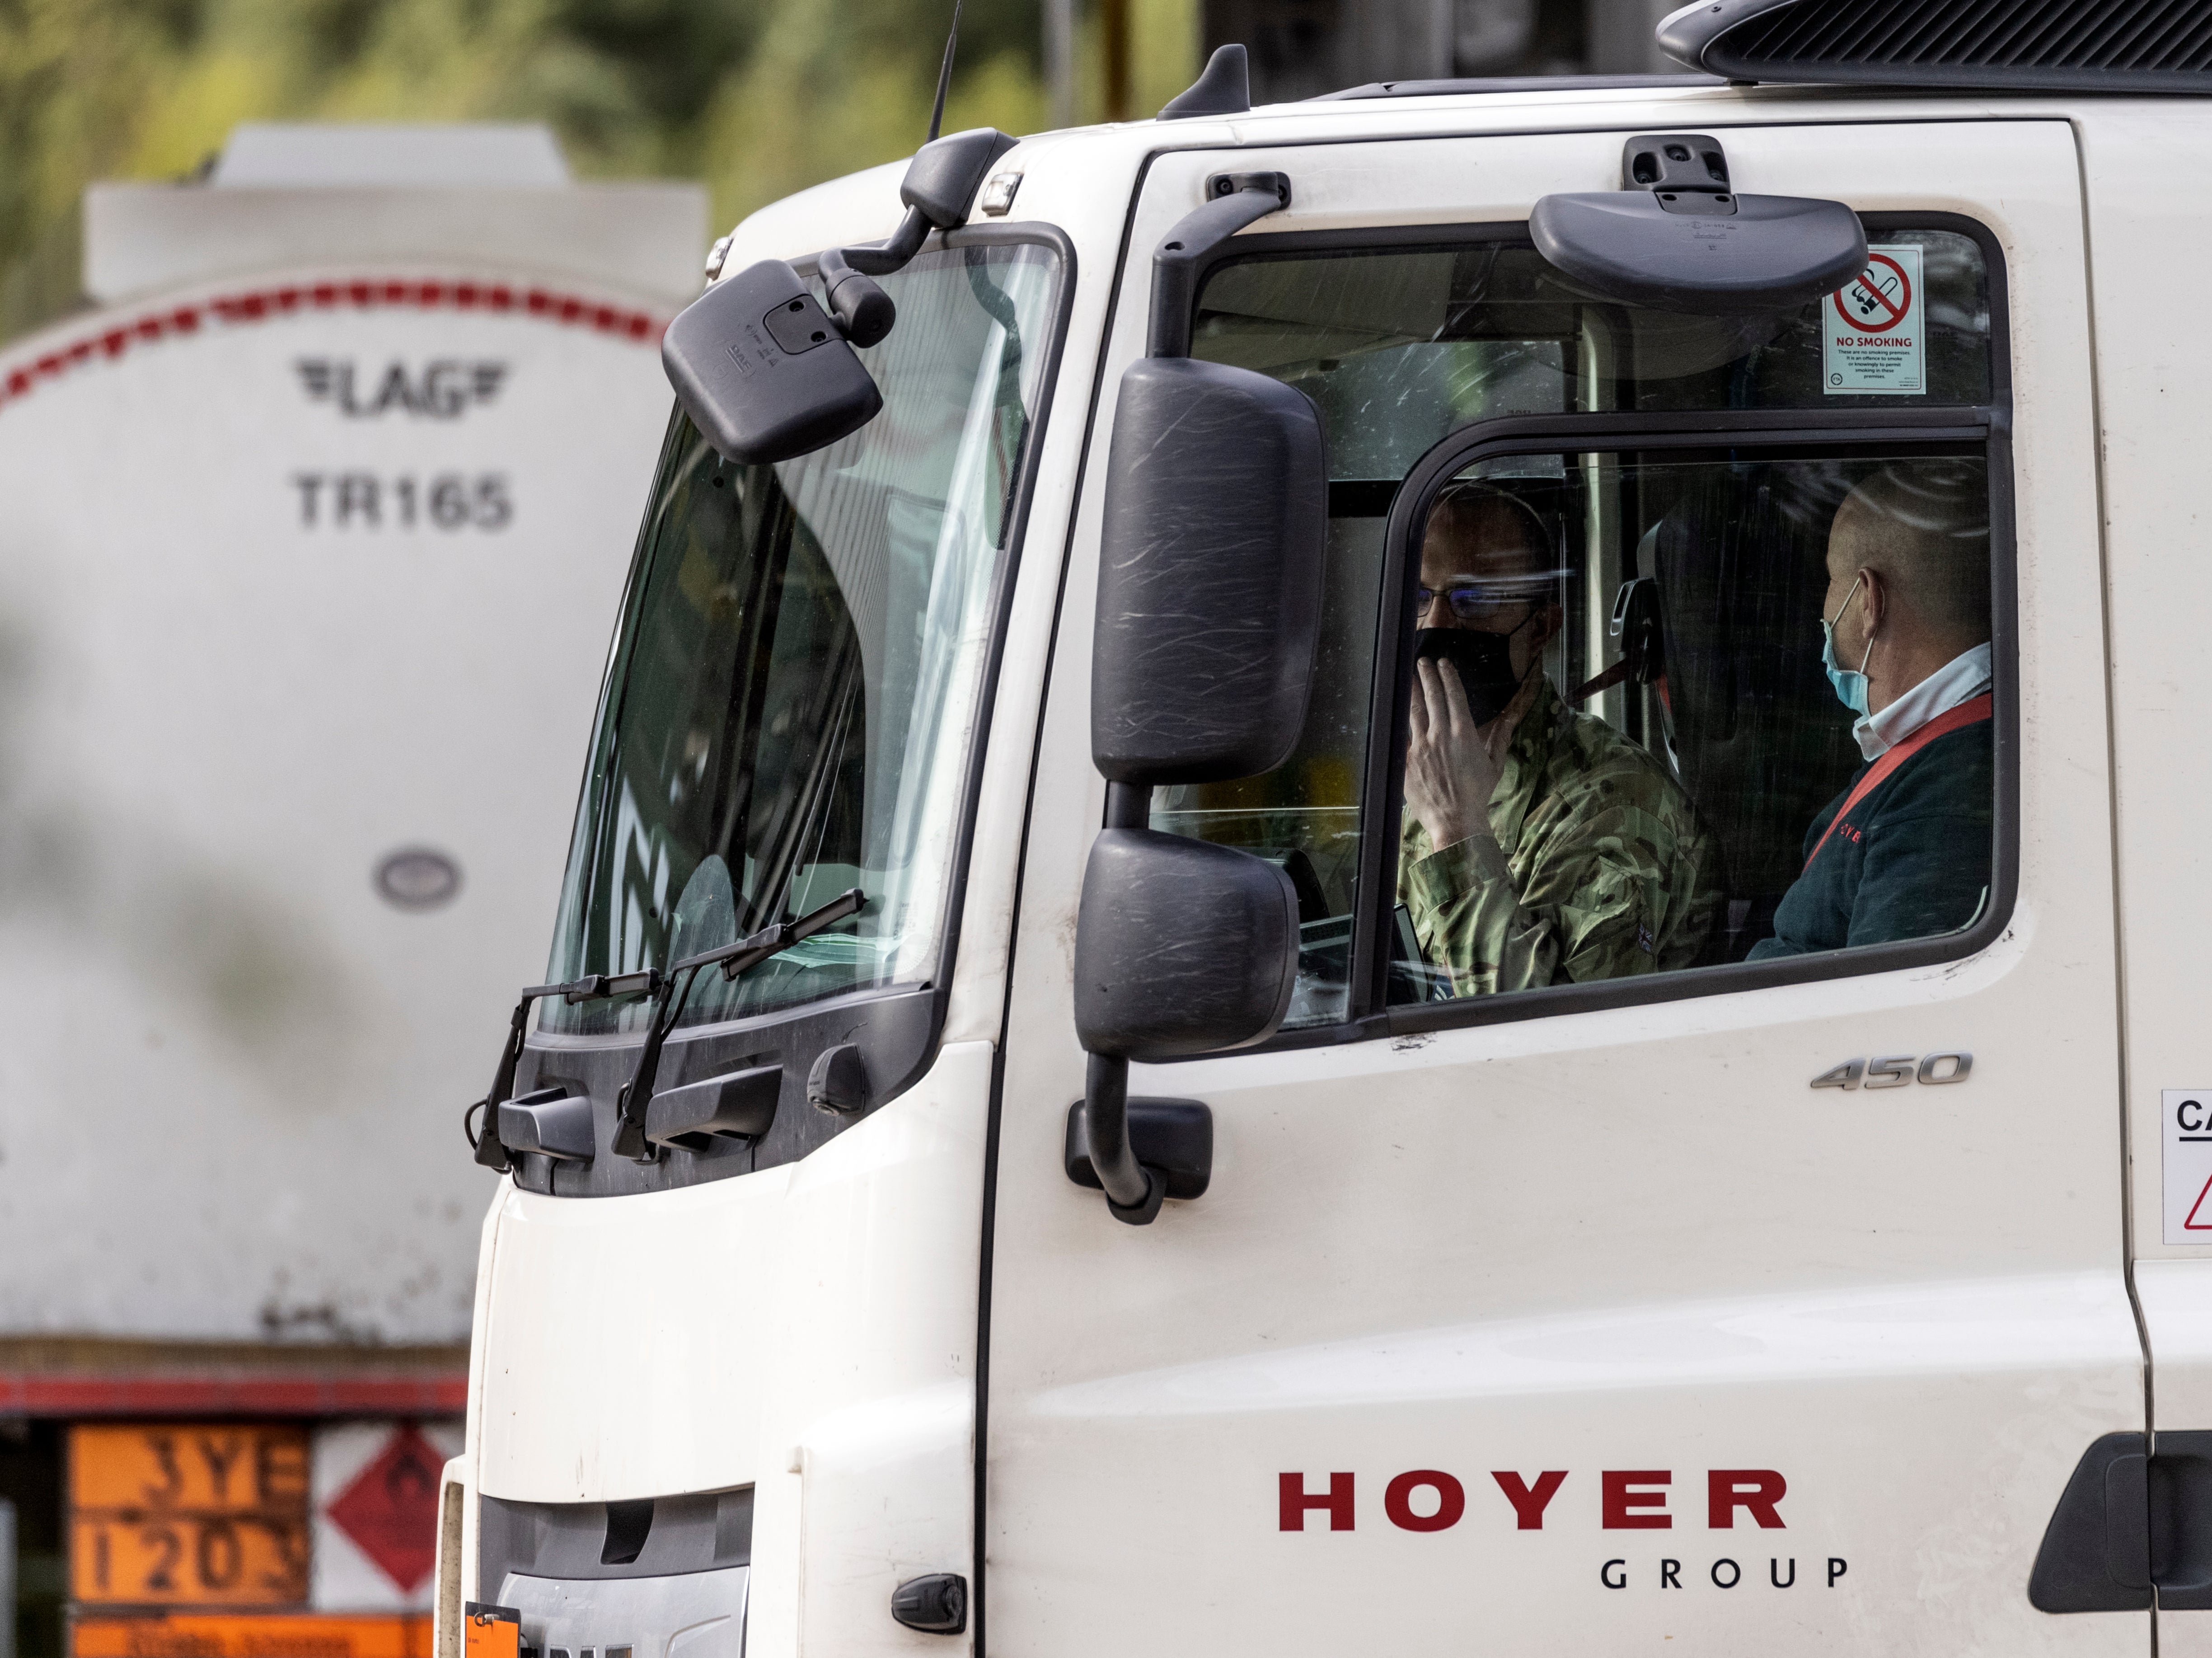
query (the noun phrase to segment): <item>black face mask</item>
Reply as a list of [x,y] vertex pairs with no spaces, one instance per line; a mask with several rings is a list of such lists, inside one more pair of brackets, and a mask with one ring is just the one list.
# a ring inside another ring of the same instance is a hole
[[1419,629],[1416,634],[1416,657],[1451,661],[1466,692],[1471,714],[1477,725],[1486,724],[1498,716],[1520,687],[1520,679],[1512,670],[1510,640],[1520,629],[1504,634],[1447,627]]

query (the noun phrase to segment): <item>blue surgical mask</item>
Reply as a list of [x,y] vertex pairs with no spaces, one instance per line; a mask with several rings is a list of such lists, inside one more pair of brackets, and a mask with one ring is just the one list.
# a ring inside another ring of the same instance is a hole
[[1847,669],[1839,665],[1835,655],[1835,626],[1848,608],[1863,578],[1856,579],[1834,619],[1823,618],[1821,625],[1824,637],[1822,663],[1832,688],[1844,704],[1863,720],[1869,716],[1869,683],[1864,669],[1871,655],[1873,640],[1870,636],[1858,670]]

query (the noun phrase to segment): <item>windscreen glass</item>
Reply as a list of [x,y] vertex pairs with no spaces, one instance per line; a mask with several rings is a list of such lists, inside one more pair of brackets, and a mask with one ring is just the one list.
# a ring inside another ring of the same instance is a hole
[[[665,965],[808,911],[856,886],[868,899],[861,913],[732,982],[706,972],[693,987],[683,1022],[718,1021],[868,986],[924,983],[938,971],[999,580],[1024,456],[1037,411],[1057,271],[1050,250],[1025,243],[930,253],[881,282],[897,306],[897,323],[884,342],[860,354],[884,393],[880,415],[830,448],[769,467],[727,464],[679,416],[654,485],[574,835],[550,969],[554,980]],[[577,1033],[633,1027],[643,1018],[635,1002],[546,1004],[545,1025]]]

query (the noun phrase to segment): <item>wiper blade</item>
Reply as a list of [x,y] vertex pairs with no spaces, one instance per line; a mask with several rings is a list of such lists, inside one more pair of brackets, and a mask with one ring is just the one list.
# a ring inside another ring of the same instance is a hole
[[854,887],[799,918],[771,925],[737,942],[683,959],[672,964],[655,990],[653,1015],[632,1076],[617,1097],[613,1153],[640,1161],[653,1161],[658,1152],[645,1138],[646,1112],[653,1093],[660,1056],[666,1039],[682,1015],[696,978],[707,968],[719,966],[725,981],[731,981],[824,930],[859,913],[867,902],[864,889]]
[[[526,987],[520,993],[491,1088],[484,1097],[469,1106],[464,1112],[464,1131],[470,1139],[476,1163],[501,1172],[509,1167],[512,1158],[498,1135],[497,1112],[500,1103],[512,1098],[514,1076],[524,1045],[531,1007],[539,1000],[556,997],[571,1004],[634,994],[658,995],[665,982],[659,969],[649,968],[619,975],[595,974],[567,983]],[[469,1121],[479,1110],[485,1113],[482,1130],[471,1133]]]
[[618,975],[592,974],[565,984],[533,987],[523,994],[534,997],[557,995],[570,1004],[638,993],[653,994],[659,990],[663,978],[659,969],[648,968]]

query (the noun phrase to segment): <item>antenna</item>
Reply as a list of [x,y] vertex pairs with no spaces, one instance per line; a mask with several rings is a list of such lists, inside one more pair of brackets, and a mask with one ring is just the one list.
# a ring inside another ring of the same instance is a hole
[[951,28],[946,43],[935,94],[935,100],[926,142],[934,142],[939,136],[945,103],[955,57],[963,0],[955,0]]

